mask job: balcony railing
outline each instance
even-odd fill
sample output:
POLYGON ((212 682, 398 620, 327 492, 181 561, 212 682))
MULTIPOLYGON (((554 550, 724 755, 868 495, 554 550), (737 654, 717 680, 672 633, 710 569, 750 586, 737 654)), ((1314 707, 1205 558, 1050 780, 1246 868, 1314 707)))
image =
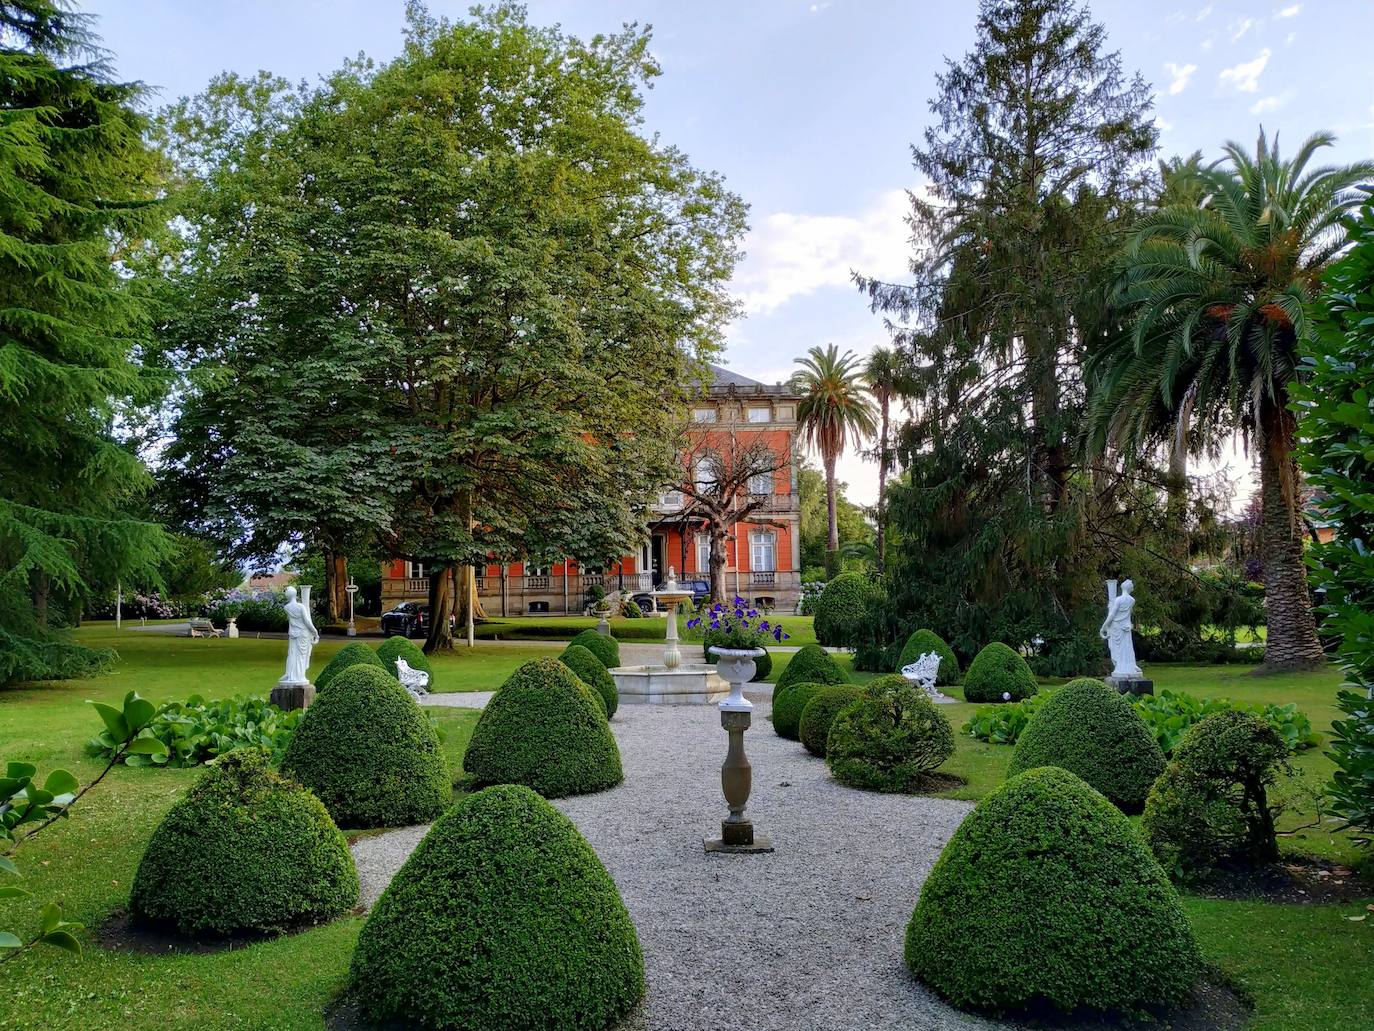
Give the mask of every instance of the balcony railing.
POLYGON ((762 571, 756 570, 750 572, 750 582, 752 586, 776 586, 777 578, 775 571, 762 571))
POLYGON ((550 587, 551 578, 547 575, 528 575, 523 578, 524 582, 524 589, 531 591, 547 591, 550 587))

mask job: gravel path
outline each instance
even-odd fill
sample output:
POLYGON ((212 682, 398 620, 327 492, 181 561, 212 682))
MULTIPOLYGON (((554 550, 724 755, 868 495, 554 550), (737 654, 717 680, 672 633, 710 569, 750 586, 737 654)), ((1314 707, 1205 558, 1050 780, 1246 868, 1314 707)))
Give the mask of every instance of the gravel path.
MULTIPOLYGON (((824 763, 771 732, 768 703, 758 704, 746 742, 755 777, 749 810, 760 832, 773 836, 776 853, 750 856, 706 856, 701 845, 726 813, 718 781, 726 742, 715 706, 622 705, 612 723, 625 765, 626 782, 610 791, 555 802, 587 837, 618 884, 645 950, 648 986, 646 1004, 623 1024, 625 1031, 710 1031, 745 1028, 757 1031, 900 1029, 911 1031, 1007 1027, 957 1012, 934 998, 911 978, 902 962, 903 933, 924 876, 971 805, 957 801, 866 793, 843 788, 829 779, 824 763)), ((363 839, 353 846, 366 904, 372 903, 426 831, 418 826, 363 839)))

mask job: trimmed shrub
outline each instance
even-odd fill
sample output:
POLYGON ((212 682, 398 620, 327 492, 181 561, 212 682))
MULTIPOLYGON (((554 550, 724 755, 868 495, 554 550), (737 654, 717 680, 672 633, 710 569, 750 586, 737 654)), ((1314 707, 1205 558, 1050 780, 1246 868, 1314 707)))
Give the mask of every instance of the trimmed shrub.
POLYGON ((1017 741, 1008 769, 1008 777, 1041 766, 1057 766, 1074 773, 1103 794, 1125 812, 1141 812, 1151 786, 1164 768, 1164 756, 1149 726, 1127 698, 1101 680, 1080 677, 1052 693, 1027 724, 1017 741))
MULTIPOLYGON (((314 681, 317 692, 322 693, 341 673, 355 665, 369 666, 385 670, 389 669, 377 652, 362 642, 355 641, 347 644, 334 655, 316 677, 314 681)), ((394 680, 394 665, 390 668, 394 680)))
POLYGON ((771 672, 773 663, 770 653, 764 647, 763 654, 755 658, 756 671, 750 682, 765 682, 771 672))
POLYGON ((840 711, 857 699, 860 689, 856 686, 847 684, 827 686, 814 693, 802 710, 798 730, 799 739, 812 754, 822 757, 826 754, 827 740, 833 722, 840 711))
POLYGON ((961 671, 957 657, 953 650, 939 635, 928 629, 918 629, 909 636, 901 650, 893 671, 899 673, 903 667, 915 662, 923 655, 932 651, 940 655, 940 664, 937 679, 937 685, 953 685, 958 683, 961 671))
POLYGON ((572 638, 568 645, 580 645, 593 653, 608 670, 621 665, 618 643, 613 637, 602 636, 593 629, 587 629, 579 633, 572 638))
POLYGON ((814 683, 794 684, 781 692, 775 690, 772 711, 772 720, 775 731, 778 735, 791 740, 798 740, 801 715, 806 705, 816 693, 828 685, 814 683))
POLYGON ((824 755, 834 779, 853 788, 886 792, 918 791, 924 774, 938 767, 954 753, 954 734, 948 720, 926 693, 896 674, 878 678, 861 688, 856 701, 837 713, 830 728, 824 755))
POLYGON ((362 828, 401 826, 431 821, 442 812, 450 800, 452 778, 431 721, 410 695, 381 665, 355 665, 337 676, 329 688, 306 711, 287 748, 282 769, 315 792, 339 826, 362 828))
POLYGON ((618 706, 618 695, 616 685, 613 678, 607 669, 593 653, 582 645, 570 644, 558 658, 566 666, 587 686, 592 689, 593 696, 601 704, 608 719, 613 716, 618 706))
POLYGON ((464 759, 465 768, 478 784, 524 784, 548 798, 597 792, 621 783, 623 775, 619 752, 603 711, 589 688, 561 662, 546 658, 525 663, 502 684, 484 710, 472 734, 464 759))
POLYGON ((993 642, 981 649, 970 664, 965 674, 963 683, 965 699, 970 702, 989 702, 1018 701, 1037 692, 1038 684, 1027 663, 1015 650, 1000 642, 993 642))
POLYGON ((637 934, 616 887, 594 851, 568 818, 525 786, 507 785, 484 789, 459 801, 433 826, 380 897, 358 937, 350 971, 350 994, 371 1021, 464 1031, 516 1028, 603 1029, 629 1011, 644 994, 644 965, 637 934))
POLYGON ((332 919, 352 909, 359 900, 359 882, 348 845, 321 802, 305 788, 271 770, 268 750, 242 747, 214 761, 182 800, 172 807, 152 835, 134 876, 129 909, 137 920, 173 928, 186 935, 207 936, 275 932, 332 919))
POLYGON ((775 699, 779 693, 795 684, 808 683, 839 685, 847 683, 848 679, 843 670, 833 657, 819 645, 808 644, 795 653, 780 674, 775 685, 775 699))
POLYGON ((392 675, 399 677, 396 660, 403 659, 413 669, 422 670, 430 675, 429 690, 435 690, 435 681, 433 667, 428 657, 421 648, 404 636, 394 635, 387 638, 376 650, 376 655, 392 675))
POLYGON ((1032 1010, 1047 1003, 1060 1010, 1137 1011, 1182 999, 1190 990, 1202 965, 1198 949, 1176 892, 1125 816, 1079 778, 1060 768, 1041 768, 1013 777, 984 798, 958 828, 926 880, 906 933, 905 961, 914 974, 939 994, 960 1007, 1001 1011, 1032 1010))
POLYGON ((1253 713, 1234 710, 1213 714, 1192 727, 1174 752, 1172 760, 1150 790, 1141 824, 1146 841, 1166 870, 1181 881, 1204 877, 1223 864, 1257 865, 1278 860, 1275 821, 1282 807, 1271 804, 1267 792, 1281 776, 1292 772, 1284 742, 1275 730, 1253 713))
POLYGON ((853 647, 858 643, 866 622, 868 607, 881 593, 880 588, 863 573, 850 572, 839 574, 828 583, 817 600, 815 608, 814 629, 817 641, 822 645, 842 647, 853 647))

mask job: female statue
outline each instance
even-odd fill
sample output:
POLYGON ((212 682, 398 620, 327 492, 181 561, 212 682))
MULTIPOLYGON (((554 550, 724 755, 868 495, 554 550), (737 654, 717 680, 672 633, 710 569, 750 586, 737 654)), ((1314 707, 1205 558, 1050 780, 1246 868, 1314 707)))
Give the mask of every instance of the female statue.
POLYGON ((307 673, 313 645, 319 643, 319 635, 313 623, 307 606, 297 601, 296 587, 288 586, 285 591, 286 601, 284 608, 288 619, 288 648, 285 671, 279 683, 291 685, 309 684, 307 673))
POLYGON ((1100 630, 1100 636, 1107 640, 1113 664, 1112 677, 1125 679, 1142 677, 1143 673, 1136 662, 1132 637, 1133 581, 1128 579, 1121 584, 1120 593, 1110 601, 1106 617, 1100 630))

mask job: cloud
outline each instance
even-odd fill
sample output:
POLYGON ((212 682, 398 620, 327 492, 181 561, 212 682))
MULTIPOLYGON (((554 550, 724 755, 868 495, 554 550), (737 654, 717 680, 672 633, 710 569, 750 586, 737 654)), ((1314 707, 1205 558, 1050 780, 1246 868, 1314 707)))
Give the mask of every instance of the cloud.
POLYGON ((1212 12, 1213 8, 1211 4, 1208 4, 1200 9, 1197 13, 1194 20, 1200 22, 1207 18, 1212 12))
POLYGON ((1272 53, 1265 47, 1255 59, 1223 70, 1218 74, 1221 84, 1229 86, 1238 92, 1257 92, 1259 79, 1272 53))
POLYGON ((1169 62, 1164 66, 1171 80, 1167 90, 1170 95, 1176 95, 1182 92, 1187 86, 1192 75, 1197 69, 1196 64, 1179 65, 1169 62))
POLYGON ((1264 97, 1250 107, 1250 112, 1257 115, 1276 110, 1288 102, 1292 91, 1285 91, 1281 94, 1264 97))
POLYGON ((1281 19, 1295 17, 1301 12, 1303 4, 1299 3, 1284 8, 1275 12, 1275 17, 1281 19))
POLYGON ((1246 34, 1255 24, 1252 18, 1242 18, 1229 24, 1227 30, 1231 32, 1230 39, 1232 42, 1236 42, 1246 34))
POLYGON ((812 3, 809 7, 810 13, 815 14, 820 13, 831 6, 830 2, 812 3))
POLYGON ((910 208, 906 191, 894 190, 879 195, 867 209, 854 215, 822 215, 782 212, 765 215, 750 231, 745 242, 746 257, 736 273, 732 287, 750 315, 766 315, 796 297, 808 295, 824 287, 851 288, 851 270, 879 277, 896 278, 904 275, 911 252, 910 231, 904 220, 910 208))
POLYGON ((1154 119, 1154 125, 1161 133, 1169 131, 1173 129, 1173 123, 1169 122, 1157 114, 1154 119))

